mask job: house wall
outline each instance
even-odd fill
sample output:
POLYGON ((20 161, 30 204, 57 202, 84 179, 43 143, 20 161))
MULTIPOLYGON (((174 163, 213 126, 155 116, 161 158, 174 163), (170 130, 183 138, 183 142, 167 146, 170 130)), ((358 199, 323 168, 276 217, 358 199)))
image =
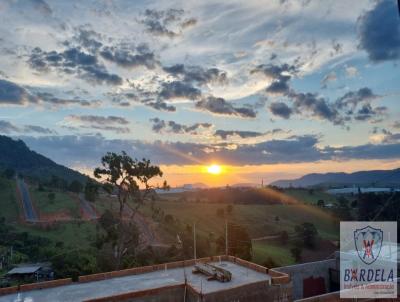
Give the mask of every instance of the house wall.
POLYGON ((303 292, 303 280, 311 277, 316 278, 320 277, 324 278, 326 291, 328 292, 330 291, 329 284, 329 268, 337 269, 337 259, 329 259, 326 260, 301 264, 275 268, 273 269, 290 275, 292 281, 293 287, 293 300, 301 299, 304 297, 303 292))

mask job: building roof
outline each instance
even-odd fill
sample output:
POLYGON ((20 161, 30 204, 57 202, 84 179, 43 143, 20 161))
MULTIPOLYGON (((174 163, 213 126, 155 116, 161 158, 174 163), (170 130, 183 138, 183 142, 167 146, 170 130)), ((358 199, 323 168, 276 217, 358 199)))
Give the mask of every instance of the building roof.
POLYGON ((8 272, 7 271, 7 275, 25 274, 32 274, 36 272, 41 269, 42 266, 24 266, 22 267, 18 267, 14 268, 8 272))
POLYGON ((69 285, 17 293, 0 297, 0 302, 5 302, 14 301, 18 296, 22 301, 41 302, 56 302, 60 301, 67 302, 73 302, 120 294, 159 288, 166 286, 183 284, 186 276, 188 283, 196 290, 205 294, 263 281, 270 282, 271 276, 265 273, 261 273, 246 267, 227 261, 217 261, 212 263, 232 272, 232 280, 229 282, 207 281, 207 277, 201 274, 192 274, 193 266, 182 267, 165 270, 154 271, 146 273, 121 277, 112 278, 105 280, 95 281, 83 283, 73 283, 69 285))

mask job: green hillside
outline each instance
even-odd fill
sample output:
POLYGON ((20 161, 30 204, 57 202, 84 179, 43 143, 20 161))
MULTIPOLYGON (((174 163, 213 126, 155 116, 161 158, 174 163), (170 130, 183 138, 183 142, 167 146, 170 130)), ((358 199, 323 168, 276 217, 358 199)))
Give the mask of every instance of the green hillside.
POLYGON ((15 140, 9 137, 0 135, 0 170, 10 168, 24 175, 44 181, 50 180, 53 175, 66 180, 68 182, 75 180, 77 180, 83 183, 86 182, 87 177, 83 174, 58 164, 42 155, 30 150, 22 140, 15 140))
POLYGON ((16 188, 14 179, 9 180, 4 177, 0 176, 0 217, 4 217, 9 222, 17 220, 19 211, 16 196, 16 188))

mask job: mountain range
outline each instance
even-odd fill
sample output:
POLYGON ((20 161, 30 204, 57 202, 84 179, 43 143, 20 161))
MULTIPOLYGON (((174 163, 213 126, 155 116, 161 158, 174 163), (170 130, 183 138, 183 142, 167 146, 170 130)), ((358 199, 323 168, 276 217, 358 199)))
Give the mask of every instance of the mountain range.
POLYGON ((76 180, 85 183, 88 177, 76 171, 56 163, 48 158, 29 149, 25 143, 21 140, 15 140, 9 137, 0 135, 0 170, 10 168, 21 174, 45 181, 50 179, 53 175, 66 180, 69 182, 76 180))
POLYGON ((320 186, 327 187, 350 186, 400 186, 400 168, 392 170, 382 170, 360 171, 352 173, 336 172, 338 173, 325 173, 323 174, 319 173, 307 174, 297 179, 287 180, 281 180, 275 181, 270 184, 276 186, 284 188, 291 187, 305 187, 320 186))

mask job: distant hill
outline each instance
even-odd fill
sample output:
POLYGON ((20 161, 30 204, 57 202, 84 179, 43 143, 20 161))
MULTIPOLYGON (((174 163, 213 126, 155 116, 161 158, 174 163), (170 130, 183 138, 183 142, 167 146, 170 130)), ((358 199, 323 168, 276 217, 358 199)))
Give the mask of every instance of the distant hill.
POLYGON ((366 186, 400 186, 400 168, 392 170, 382 170, 362 171, 351 173, 345 173, 341 172, 335 173, 317 174, 319 173, 308 174, 297 179, 289 180, 280 180, 270 183, 273 185, 285 188, 290 186, 295 187, 303 187, 320 186, 329 187, 361 185, 366 186))
POLYGON ((82 182, 86 182, 87 176, 84 175, 74 170, 58 164, 44 156, 29 149, 22 140, 15 140, 9 137, 0 135, 0 170, 11 168, 24 175, 44 180, 49 180, 53 174, 68 181, 77 180, 82 182))

